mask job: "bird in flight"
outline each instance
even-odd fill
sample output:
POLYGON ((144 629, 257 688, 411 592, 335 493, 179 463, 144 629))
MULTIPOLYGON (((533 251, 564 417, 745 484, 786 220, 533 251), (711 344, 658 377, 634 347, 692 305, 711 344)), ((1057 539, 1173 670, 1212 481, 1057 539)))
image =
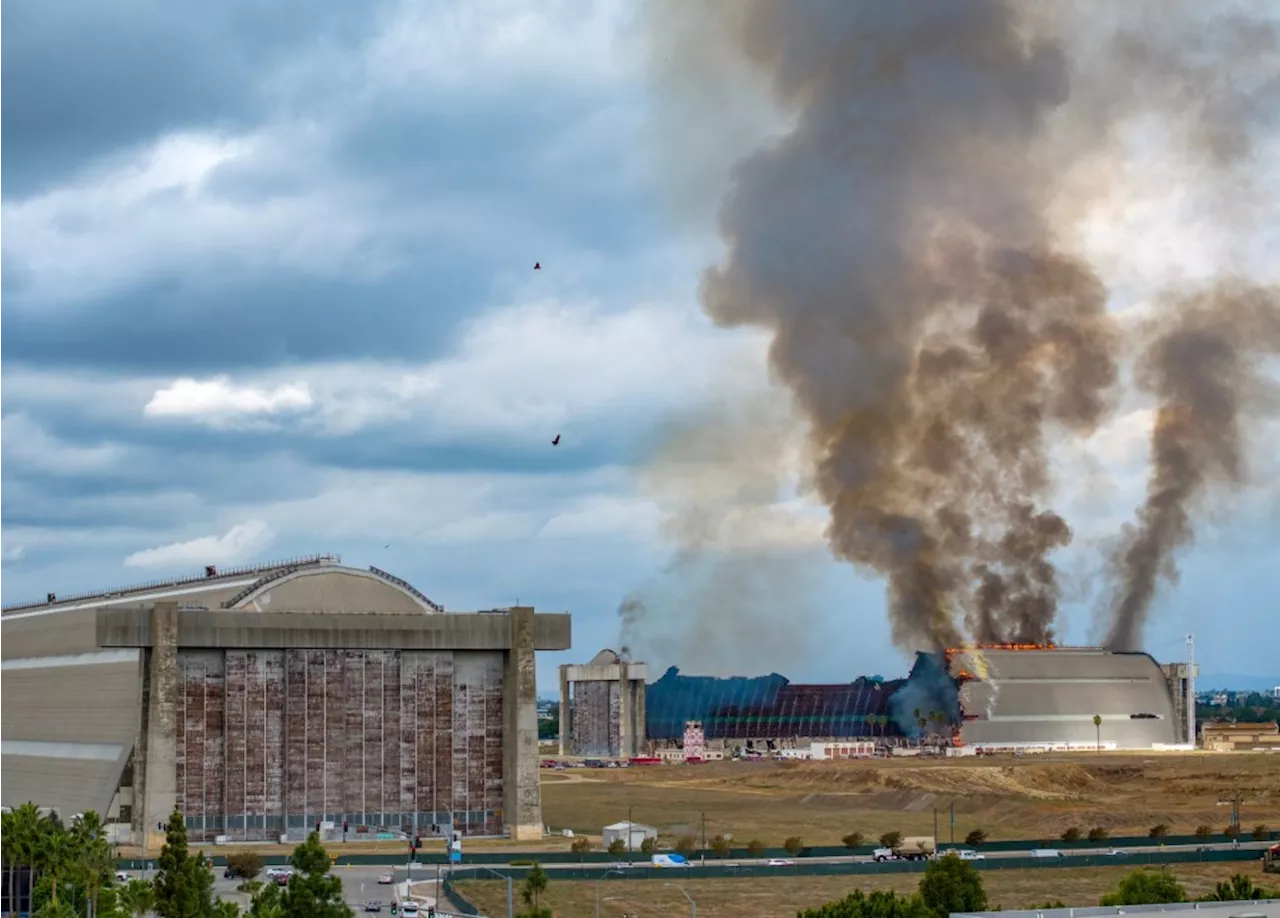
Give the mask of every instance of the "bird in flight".
POLYGON ((540 262, 535 262, 535 264, 533 267, 534 270, 541 270, 541 266, 540 262))
POLYGON ((552 446, 558 446, 561 439, 561 435, 557 434, 552 441, 552 446))

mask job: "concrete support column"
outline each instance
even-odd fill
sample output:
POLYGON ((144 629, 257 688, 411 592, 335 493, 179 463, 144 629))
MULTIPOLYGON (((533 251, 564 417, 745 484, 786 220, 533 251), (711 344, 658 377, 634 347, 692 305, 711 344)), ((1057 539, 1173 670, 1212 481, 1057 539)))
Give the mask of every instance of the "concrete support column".
POLYGON ((145 751, 145 777, 142 806, 141 842, 145 854, 163 847, 165 834, 157 825, 167 822, 177 803, 176 756, 176 727, 178 684, 177 648, 178 626, 178 611, 176 602, 158 602, 153 607, 150 620, 151 646, 148 677, 150 683, 145 751))
POLYGON ((635 750, 633 754, 637 756, 645 754, 645 746, 647 741, 646 718, 646 682, 642 679, 632 680, 635 697, 634 712, 635 734, 634 746, 635 750))
POLYGON ((508 614, 510 642, 506 657, 504 693, 506 747, 504 751, 505 774, 504 779, 505 808, 503 816, 509 837, 515 840, 534 840, 542 838, 543 830, 540 801, 534 624, 534 609, 530 607, 513 607, 508 614))
POLYGON ((568 677, 568 667, 562 665, 559 669, 560 702, 559 707, 559 756, 568 756, 571 734, 571 721, 572 715, 570 693, 570 683, 568 677))
POLYGON ((618 687, 620 699, 619 722, 619 740, 618 755, 627 756, 631 755, 630 749, 633 735, 632 714, 633 708, 629 681, 627 677, 627 665, 623 663, 618 667, 619 671, 618 687))

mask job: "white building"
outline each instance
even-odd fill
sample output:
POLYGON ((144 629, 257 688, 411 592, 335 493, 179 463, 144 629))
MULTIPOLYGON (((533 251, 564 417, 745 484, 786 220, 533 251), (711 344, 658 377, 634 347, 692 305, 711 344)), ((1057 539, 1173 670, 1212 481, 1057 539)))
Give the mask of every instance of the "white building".
POLYGON ((1258 918, 1280 918, 1280 899, 1250 901, 1216 902, 1196 902, 1109 907, 1105 906, 993 912, 951 913, 949 918, 1109 918, 1113 916, 1167 916, 1171 918, 1180 918, 1180 914, 1185 914, 1186 918, 1258 918))
POLYGON ((623 821, 605 827, 602 832, 602 838, 603 844, 606 848, 616 840, 620 840, 629 850, 640 851, 646 838, 656 839, 659 831, 653 827, 632 822, 623 821))

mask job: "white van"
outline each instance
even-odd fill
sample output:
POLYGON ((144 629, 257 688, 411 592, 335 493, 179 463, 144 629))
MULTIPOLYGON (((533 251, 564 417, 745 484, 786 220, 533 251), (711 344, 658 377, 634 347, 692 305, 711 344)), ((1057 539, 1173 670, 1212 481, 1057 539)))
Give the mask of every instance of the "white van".
POLYGON ((411 900, 401 904, 398 910, 400 918, 417 918, 420 914, 419 905, 415 902, 411 900))
POLYGON ((1059 858, 1063 856, 1059 850, 1055 849, 1032 849, 1029 853, 1029 857, 1040 858, 1059 858))

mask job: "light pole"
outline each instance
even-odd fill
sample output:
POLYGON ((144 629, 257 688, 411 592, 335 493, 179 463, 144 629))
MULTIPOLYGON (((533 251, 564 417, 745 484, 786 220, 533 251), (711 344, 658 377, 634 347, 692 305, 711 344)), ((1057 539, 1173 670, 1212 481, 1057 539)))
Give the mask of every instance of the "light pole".
POLYGON ((601 900, 600 895, 600 882, 606 877, 611 874, 616 874, 622 876, 626 875, 622 871, 614 870, 607 870, 597 878, 595 885, 596 898, 595 911, 595 918, 599 918, 599 909, 601 900))
POLYGON ((634 862, 633 853, 633 835, 634 835, 632 818, 633 806, 629 805, 628 810, 627 830, 628 834, 627 844, 628 854, 628 862, 634 862))
MULTIPOLYGON (((512 878, 509 874, 505 874, 485 865, 474 865, 490 872, 506 881, 506 890, 507 914, 508 918, 514 918, 513 891, 513 883, 512 878)), ((437 896, 437 909, 439 906, 439 899, 437 896)), ((439 881, 439 873, 437 873, 437 881, 439 881)))
POLYGON ((664 886, 678 889, 683 894, 690 904, 690 918, 696 918, 696 902, 683 888, 677 884, 671 883, 663 883, 664 886))

